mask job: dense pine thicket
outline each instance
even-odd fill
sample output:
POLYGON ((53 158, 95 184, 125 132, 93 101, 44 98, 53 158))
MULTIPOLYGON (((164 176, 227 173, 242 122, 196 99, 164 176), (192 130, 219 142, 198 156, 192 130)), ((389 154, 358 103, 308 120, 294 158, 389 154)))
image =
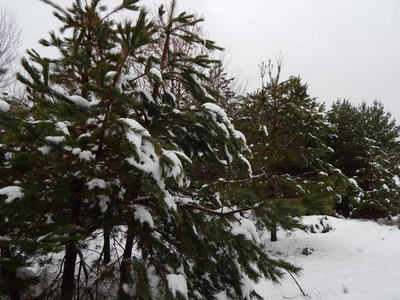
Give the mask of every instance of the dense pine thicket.
POLYGON ((222 295, 233 299, 258 297, 248 283, 262 277, 277 280, 285 270, 296 272, 296 268, 284 262, 270 259, 263 248, 253 212, 264 209, 267 205, 233 185, 236 179, 249 179, 251 175, 250 165, 243 155, 248 150, 244 136, 234 128, 226 114, 216 103, 217 92, 208 86, 207 70, 215 63, 206 53, 190 56, 173 47, 177 41, 209 51, 217 49, 213 42, 200 37, 191 29, 201 21, 192 15, 176 12, 175 2, 166 10, 161 6, 155 20, 151 20, 136 1, 124 1, 113 13, 123 9, 132 11, 135 21, 115 22, 99 1, 93 1, 88 5, 78 0, 67 10, 46 0, 55 10, 55 15, 63 24, 60 36, 53 31, 48 40, 41 40, 41 45, 59 49, 59 58, 45 58, 33 50, 28 52, 29 57, 21 62, 28 76, 19 75, 19 80, 26 86, 29 109, 8 111, 2 115, 2 127, 5 133, 2 150, 2 195, 6 195, 1 204, 2 290, 12 298, 35 297, 50 299, 212 299, 222 295), (25 266, 30 266, 38 272, 34 276, 25 266))
POLYGON ((161 6, 153 18, 136 0, 125 0, 116 8, 109 10, 99 0, 85 1, 75 0, 70 8, 64 8, 49 0, 41 0, 54 8, 54 15, 64 24, 59 34, 53 32, 40 44, 59 50, 56 58, 43 57, 32 49, 22 61, 25 73, 17 77, 27 90, 23 99, 8 97, 0 100, 0 173, 0 241, 1 299, 216 299, 223 296, 232 299, 259 298, 250 284, 262 278, 276 281, 286 272, 295 273, 299 270, 290 264, 269 258, 260 237, 267 230, 271 232, 271 239, 276 240, 276 230, 300 227, 299 217, 305 214, 340 213, 357 217, 383 217, 398 213, 398 142, 399 128, 380 104, 353 106, 347 101, 337 101, 329 111, 308 94, 307 85, 297 76, 280 82, 280 62, 276 73, 270 63, 263 71, 270 78, 262 88, 247 96, 237 96, 222 63, 211 58, 220 48, 202 36, 199 17, 178 12, 174 0, 167 9, 161 6), (118 23, 113 16, 122 10, 130 11, 130 20, 118 23))
POLYGON ((329 157, 329 161, 340 168, 346 176, 355 179, 362 191, 359 201, 355 202, 345 197, 336 207, 339 213, 356 218, 381 218, 399 214, 399 184, 398 180, 399 172, 400 128, 392 118, 390 113, 385 111, 382 103, 375 101, 372 105, 368 105, 364 102, 357 106, 352 105, 348 100, 338 100, 333 105, 327 116, 328 120, 331 125, 331 130, 326 143, 334 150, 329 157))
POLYGON ((331 214, 333 205, 340 200, 343 194, 352 198, 358 195, 358 189, 342 172, 327 161, 327 157, 331 150, 326 144, 324 140, 328 132, 329 127, 325 120, 324 107, 308 95, 308 86, 302 82, 300 77, 291 77, 287 80, 280 82, 280 75, 283 62, 279 60, 275 74, 271 62, 265 68, 269 80, 263 88, 244 99, 235 122, 246 137, 252 152, 251 162, 253 169, 253 188, 259 199, 264 199, 270 203, 271 212, 267 217, 268 228, 271 232, 271 240, 276 240, 276 231, 278 227, 284 228, 293 226, 294 219, 288 216, 299 216, 305 214, 331 214))

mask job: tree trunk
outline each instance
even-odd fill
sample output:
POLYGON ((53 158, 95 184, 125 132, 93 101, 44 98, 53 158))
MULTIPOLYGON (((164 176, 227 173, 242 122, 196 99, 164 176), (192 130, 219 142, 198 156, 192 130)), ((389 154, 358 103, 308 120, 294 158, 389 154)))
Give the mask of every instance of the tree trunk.
POLYGON ((19 284, 18 279, 16 276, 15 272, 11 272, 6 270, 2 270, 1 273, 1 277, 2 285, 5 285, 6 289, 6 293, 8 294, 10 300, 21 300, 19 288, 19 284))
POLYGON ((103 244, 104 242, 103 249, 103 263, 106 264, 110 263, 111 259, 110 239, 110 230, 106 229, 104 229, 103 232, 103 237, 104 239, 103 244))
POLYGON ((133 248, 134 234, 133 230, 131 226, 128 227, 126 242, 124 251, 123 256, 123 258, 120 269, 120 283, 118 295, 118 299, 122 300, 129 299, 129 297, 125 292, 123 286, 128 283, 130 278, 130 272, 131 262, 132 252, 133 248))
MULTIPOLYGON (((2 267, 0 274, 1 278, 0 283, 0 293, 3 292, 3 288, 8 295, 10 300, 20 300, 19 282, 17 277, 15 271, 11 271, 2 267)), ((5 261, 7 260, 12 261, 13 257, 12 258, 11 250, 9 245, 2 245, 0 248, 0 254, 1 259, 5 261)), ((6 236, 6 230, 1 228, 0 233, 1 236, 6 236)), ((2 226, 4 222, 4 219, 2 215, 0 215, 0 222, 2 226)))
POLYGON ((75 270, 76 260, 78 252, 76 248, 76 242, 69 242, 66 246, 65 260, 64 265, 62 282, 61 287, 61 300, 72 300, 74 295, 75 287, 75 270))
POLYGON ((71 181, 70 210, 71 208, 70 218, 70 224, 73 226, 69 234, 70 240, 66 242, 65 259, 63 269, 63 274, 61 288, 61 300, 72 300, 74 295, 75 289, 75 269, 77 256, 78 254, 77 243, 74 236, 77 236, 76 226, 79 226, 80 222, 81 200, 81 193, 83 189, 83 183, 78 180, 71 181))
POLYGON ((277 241, 277 231, 278 230, 274 229, 272 230, 271 231, 271 241, 273 242, 277 241))
POLYGON ((8 290, 7 292, 10 300, 21 300, 21 296, 19 294, 19 288, 18 279, 15 273, 13 273, 5 271, 6 272, 1 272, 2 282, 4 279, 4 282, 7 286, 8 284, 8 290))
POLYGON ((9 292, 10 300, 21 300, 21 299, 18 286, 18 280, 15 275, 16 274, 12 274, 12 280, 11 277, 9 282, 11 283, 9 290, 9 292))

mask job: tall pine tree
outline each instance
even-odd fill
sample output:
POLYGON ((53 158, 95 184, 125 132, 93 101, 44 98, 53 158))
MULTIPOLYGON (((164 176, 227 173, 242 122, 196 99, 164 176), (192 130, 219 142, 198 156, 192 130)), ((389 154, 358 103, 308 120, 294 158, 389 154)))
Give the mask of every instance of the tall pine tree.
POLYGON ((323 141, 328 129, 325 119, 324 106, 318 103, 316 99, 309 96, 307 84, 303 84, 300 77, 291 77, 285 81, 280 81, 281 70, 283 61, 278 59, 276 74, 270 61, 268 65, 262 65, 262 77, 268 74, 268 80, 262 89, 248 96, 241 110, 241 117, 237 124, 239 129, 245 133, 253 155, 251 161, 254 171, 254 188, 257 192, 258 197, 269 204, 271 208, 265 217, 271 234, 271 240, 275 241, 277 227, 288 228, 297 226, 295 216, 300 216, 306 213, 311 214, 324 214, 332 212, 333 204, 340 199, 340 194, 346 194, 352 187, 356 193, 356 187, 337 169, 327 162, 327 154, 331 151, 323 141))
POLYGON ((385 111, 382 103, 375 101, 372 105, 368 105, 364 102, 357 106, 353 105, 347 100, 337 100, 328 113, 329 121, 332 125, 332 132, 327 142, 334 150, 331 156, 331 162, 341 168, 347 176, 354 178, 364 193, 357 203, 346 199, 338 205, 338 210, 346 216, 365 218, 379 218, 399 214, 399 187, 397 182, 399 174, 399 144, 398 139, 400 130, 390 113, 385 111))
POLYGON ((55 8, 54 15, 62 22, 61 35, 51 32, 49 40, 41 40, 41 44, 59 50, 59 56, 53 59, 42 57, 32 49, 22 63, 28 76, 19 75, 19 80, 26 86, 30 109, 1 114, 5 135, 2 156, 2 176, 0 189, 2 212, 2 247, 14 247, 15 252, 1 260, 1 269, 8 272, 11 284, 22 279, 17 275, 28 264, 40 267, 34 289, 22 288, 5 291, 14 299, 24 296, 54 299, 212 299, 224 296, 233 299, 248 299, 258 296, 248 283, 263 277, 277 281, 285 270, 296 271, 294 267, 282 261, 272 260, 265 254, 254 217, 266 207, 251 192, 238 190, 228 179, 250 177, 250 165, 243 155, 247 148, 244 136, 234 128, 225 112, 216 104, 205 71, 215 62, 206 55, 186 57, 171 47, 172 37, 213 50, 217 48, 212 41, 205 40, 188 29, 202 21, 187 13, 176 14, 176 4, 173 0, 168 10, 160 6, 157 23, 149 20, 146 10, 137 5, 138 0, 125 0, 109 13, 99 0, 86 1, 76 0, 66 9, 49 0, 41 0, 55 8), (118 23, 111 17, 121 10, 128 10, 137 15, 136 20, 118 23), (172 81, 179 82, 180 89, 176 94, 169 89, 172 81), (156 44, 163 45, 161 53, 148 51, 156 44))

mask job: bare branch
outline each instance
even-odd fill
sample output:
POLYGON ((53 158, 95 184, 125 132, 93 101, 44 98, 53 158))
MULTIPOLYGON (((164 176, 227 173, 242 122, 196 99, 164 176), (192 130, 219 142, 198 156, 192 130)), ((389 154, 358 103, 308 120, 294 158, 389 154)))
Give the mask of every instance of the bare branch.
POLYGON ((18 54, 17 51, 21 43, 21 32, 16 21, 16 17, 8 10, 0 7, 0 69, 6 72, 0 72, 0 89, 4 88, 12 83, 14 77, 9 71, 11 68, 12 64, 16 59, 18 54))

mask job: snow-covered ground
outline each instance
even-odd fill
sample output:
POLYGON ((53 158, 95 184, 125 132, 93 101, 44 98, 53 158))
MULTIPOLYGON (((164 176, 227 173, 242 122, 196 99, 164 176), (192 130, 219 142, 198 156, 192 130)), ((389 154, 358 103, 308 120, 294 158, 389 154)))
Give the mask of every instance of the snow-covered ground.
MULTIPOLYGON (((280 285, 275 285, 269 282, 261 282, 256 287, 257 292, 267 300, 286 299, 361 300, 400 300, 400 231, 397 226, 388 226, 380 225, 372 221, 347 220, 329 217, 328 219, 334 229, 326 233, 307 233, 300 231, 295 231, 290 234, 282 231, 278 235, 278 242, 272 243, 266 240, 268 250, 274 255, 303 268, 301 276, 296 278, 299 284, 307 296, 305 298, 293 279, 288 274, 280 285), (309 248, 312 253, 307 256, 302 254, 304 248, 309 248)), ((304 219, 304 224, 316 224, 321 217, 311 216, 304 219)))

